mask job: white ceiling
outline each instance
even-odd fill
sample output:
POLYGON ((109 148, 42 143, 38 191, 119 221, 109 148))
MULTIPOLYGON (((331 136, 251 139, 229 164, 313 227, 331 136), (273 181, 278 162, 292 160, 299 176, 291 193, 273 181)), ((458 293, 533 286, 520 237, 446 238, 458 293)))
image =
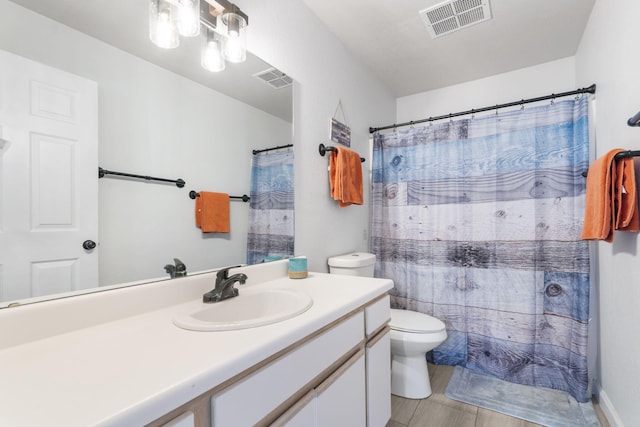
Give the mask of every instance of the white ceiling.
POLYGON ((595 0, 490 0, 493 19, 474 25, 453 33, 432 39, 418 14, 420 10, 439 4, 443 0, 303 0, 307 5, 344 44, 359 59, 398 97, 417 93, 490 76, 574 55, 577 49, 595 0))

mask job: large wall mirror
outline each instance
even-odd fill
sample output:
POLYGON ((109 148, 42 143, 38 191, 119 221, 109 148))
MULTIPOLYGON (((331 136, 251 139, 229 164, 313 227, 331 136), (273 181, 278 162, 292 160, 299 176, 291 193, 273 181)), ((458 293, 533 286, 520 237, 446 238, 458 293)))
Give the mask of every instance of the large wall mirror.
POLYGON ((270 85, 256 76, 273 68, 249 52, 245 63, 228 65, 222 73, 211 73, 200 67, 200 38, 182 38, 178 49, 166 50, 156 47, 148 38, 148 1, 91 2, 84 0, 0 0, 0 59, 6 72, 0 80, 0 308, 15 302, 22 303, 97 289, 108 289, 116 285, 169 278, 163 267, 179 258, 191 273, 246 262, 249 204, 235 198, 230 201, 230 233, 203 233, 195 224, 195 201, 189 197, 189 192, 212 191, 239 197, 250 192, 253 151, 292 144, 292 86, 270 85), (98 167, 113 171, 187 181, 182 189, 172 183, 113 176, 98 179, 98 167), (47 248, 81 247, 85 241, 96 241, 95 249, 82 248, 79 255, 60 259, 43 251, 47 248), (86 162, 74 162, 82 154, 75 142, 94 139, 96 146, 86 162), (95 265, 94 278, 84 280, 77 262, 82 257, 95 265), (21 79, 28 79, 28 90, 17 93, 21 79), (91 178, 78 178, 83 167, 91 171, 91 178), (66 241, 58 240, 59 228, 67 232, 66 241), (30 233, 12 233, 15 224, 30 233), (84 213, 94 210, 93 219, 85 220, 84 213), (15 114, 21 107, 26 112, 23 117, 15 114), (61 191, 61 182, 67 185, 69 191, 61 191))

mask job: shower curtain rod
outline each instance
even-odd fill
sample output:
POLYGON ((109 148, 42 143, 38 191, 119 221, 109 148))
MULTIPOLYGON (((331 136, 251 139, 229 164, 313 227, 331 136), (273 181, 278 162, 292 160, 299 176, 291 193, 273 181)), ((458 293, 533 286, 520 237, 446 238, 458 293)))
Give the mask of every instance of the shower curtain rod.
POLYGON ((596 90, 596 84, 592 84, 591 86, 571 91, 539 97, 527 99, 491 106, 454 113, 418 120, 396 124, 380 127, 369 127, 369 133, 374 133, 381 130, 391 129, 399 127, 445 119, 482 112, 486 111, 497 110, 503 108, 511 107, 536 102, 568 96, 586 93, 595 94, 596 90))
POLYGON ((284 148, 292 147, 294 145, 292 144, 288 144, 286 145, 273 147, 259 150, 253 150, 252 152, 254 155, 263 152, 265 152, 279 149, 284 148))

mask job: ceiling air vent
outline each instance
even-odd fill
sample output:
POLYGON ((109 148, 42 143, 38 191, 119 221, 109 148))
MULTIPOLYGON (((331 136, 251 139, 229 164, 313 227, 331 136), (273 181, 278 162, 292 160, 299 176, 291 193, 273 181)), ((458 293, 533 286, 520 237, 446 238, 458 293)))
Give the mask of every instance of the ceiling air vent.
POLYGON ((439 37, 475 24, 491 19, 491 13, 489 0, 453 0, 440 3, 432 7, 419 11, 419 13, 428 30, 433 38, 439 37))
POLYGON ((254 74, 254 76, 273 87, 277 89, 283 88, 292 85, 292 79, 288 76, 275 68, 270 68, 261 72, 254 74))

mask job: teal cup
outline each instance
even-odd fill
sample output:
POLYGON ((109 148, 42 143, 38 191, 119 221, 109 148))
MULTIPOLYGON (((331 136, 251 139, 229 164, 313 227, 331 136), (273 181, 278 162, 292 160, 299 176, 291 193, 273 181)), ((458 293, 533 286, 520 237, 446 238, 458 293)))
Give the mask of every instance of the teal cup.
POLYGON ((308 276, 307 263, 307 258, 303 256, 301 257, 289 258, 288 275, 289 277, 294 279, 305 278, 308 276))

